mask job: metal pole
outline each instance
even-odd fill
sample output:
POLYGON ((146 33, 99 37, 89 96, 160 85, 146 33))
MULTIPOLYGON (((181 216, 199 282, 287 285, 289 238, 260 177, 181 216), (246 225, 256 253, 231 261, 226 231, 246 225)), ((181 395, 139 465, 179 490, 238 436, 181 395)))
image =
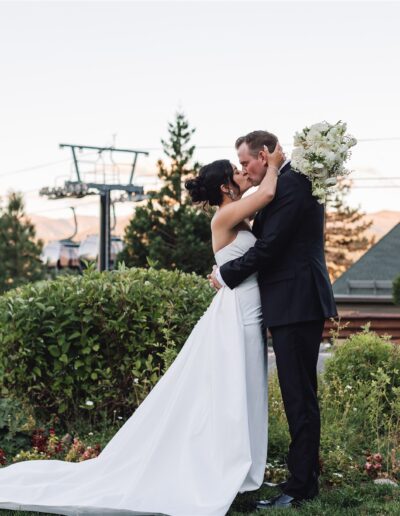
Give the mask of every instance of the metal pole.
POLYGON ((110 223, 110 208, 111 204, 110 199, 110 190, 106 189, 100 193, 100 237, 99 260, 99 270, 101 271, 110 270, 110 254, 111 246, 110 223))
POLYGON ((81 181, 81 179, 79 170, 78 161, 76 155, 75 149, 76 148, 72 147, 72 151, 75 167, 75 168, 77 175, 77 179, 80 183, 81 181))
POLYGON ((129 182, 129 184, 132 184, 133 177, 137 161, 138 155, 138 153, 135 153, 134 159, 132 165, 130 177, 129 182))
POLYGON ((103 147, 91 146, 75 144, 66 144, 62 143, 58 145, 61 148, 68 147, 73 148, 77 148, 80 150, 87 149, 91 150, 108 151, 120 152, 129 153, 133 153, 142 154, 148 156, 150 152, 140 150, 128 149, 121 149, 113 147, 103 147))

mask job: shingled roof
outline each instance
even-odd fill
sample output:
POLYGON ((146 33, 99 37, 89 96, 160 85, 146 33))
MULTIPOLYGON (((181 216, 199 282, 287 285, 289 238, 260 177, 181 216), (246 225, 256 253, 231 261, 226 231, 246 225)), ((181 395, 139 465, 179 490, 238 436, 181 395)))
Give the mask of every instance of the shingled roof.
POLYGON ((333 289, 335 296, 340 296, 344 295, 353 296, 392 296, 392 283, 394 279, 400 275, 400 222, 372 247, 356 262, 334 282, 333 289))

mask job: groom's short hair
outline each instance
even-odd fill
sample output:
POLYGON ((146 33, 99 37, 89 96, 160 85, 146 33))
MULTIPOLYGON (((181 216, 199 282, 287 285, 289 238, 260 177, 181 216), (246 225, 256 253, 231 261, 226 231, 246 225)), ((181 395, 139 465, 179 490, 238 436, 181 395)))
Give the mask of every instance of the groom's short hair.
POLYGON ((237 139, 235 145, 236 149, 238 149, 242 143, 247 143, 250 153, 254 155, 257 155, 259 151, 263 150, 264 145, 268 147, 269 152, 273 152, 278 141, 278 138, 272 133, 266 131, 259 130, 248 133, 248 134, 237 139))

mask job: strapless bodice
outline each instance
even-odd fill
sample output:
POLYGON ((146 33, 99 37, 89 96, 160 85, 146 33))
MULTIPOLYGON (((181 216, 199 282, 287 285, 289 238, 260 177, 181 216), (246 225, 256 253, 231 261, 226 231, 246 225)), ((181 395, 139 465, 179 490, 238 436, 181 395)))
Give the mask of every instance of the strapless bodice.
POLYGON ((255 244, 256 238, 250 231, 246 230, 240 230, 237 234, 236 238, 229 244, 219 250, 215 254, 215 259, 218 266, 221 266, 225 263, 241 256, 250 248, 255 244))
MULTIPOLYGON (((256 324, 261 324, 262 317, 261 312, 261 303, 259 289, 257 279, 257 274, 253 273, 234 289, 234 294, 236 298, 237 306, 241 313, 240 317, 243 325, 256 324)), ((219 267, 225 263, 236 258, 240 257, 244 254, 254 245, 256 238, 250 231, 244 230, 240 230, 233 241, 215 253, 215 258, 216 262, 219 267)))

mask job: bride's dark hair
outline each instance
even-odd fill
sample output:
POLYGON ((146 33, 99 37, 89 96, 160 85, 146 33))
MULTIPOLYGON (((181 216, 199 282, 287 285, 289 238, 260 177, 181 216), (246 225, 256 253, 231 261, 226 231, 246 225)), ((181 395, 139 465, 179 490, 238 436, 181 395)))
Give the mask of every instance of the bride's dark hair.
POLYGON ((193 203, 199 203, 208 204, 211 206, 219 206, 222 202, 223 198, 223 194, 220 187, 223 185, 232 186, 240 192, 240 188, 235 181, 233 176, 234 172, 232 165, 229 160, 224 160, 215 161, 202 167, 199 172, 198 176, 185 182, 185 187, 188 191, 193 203))

